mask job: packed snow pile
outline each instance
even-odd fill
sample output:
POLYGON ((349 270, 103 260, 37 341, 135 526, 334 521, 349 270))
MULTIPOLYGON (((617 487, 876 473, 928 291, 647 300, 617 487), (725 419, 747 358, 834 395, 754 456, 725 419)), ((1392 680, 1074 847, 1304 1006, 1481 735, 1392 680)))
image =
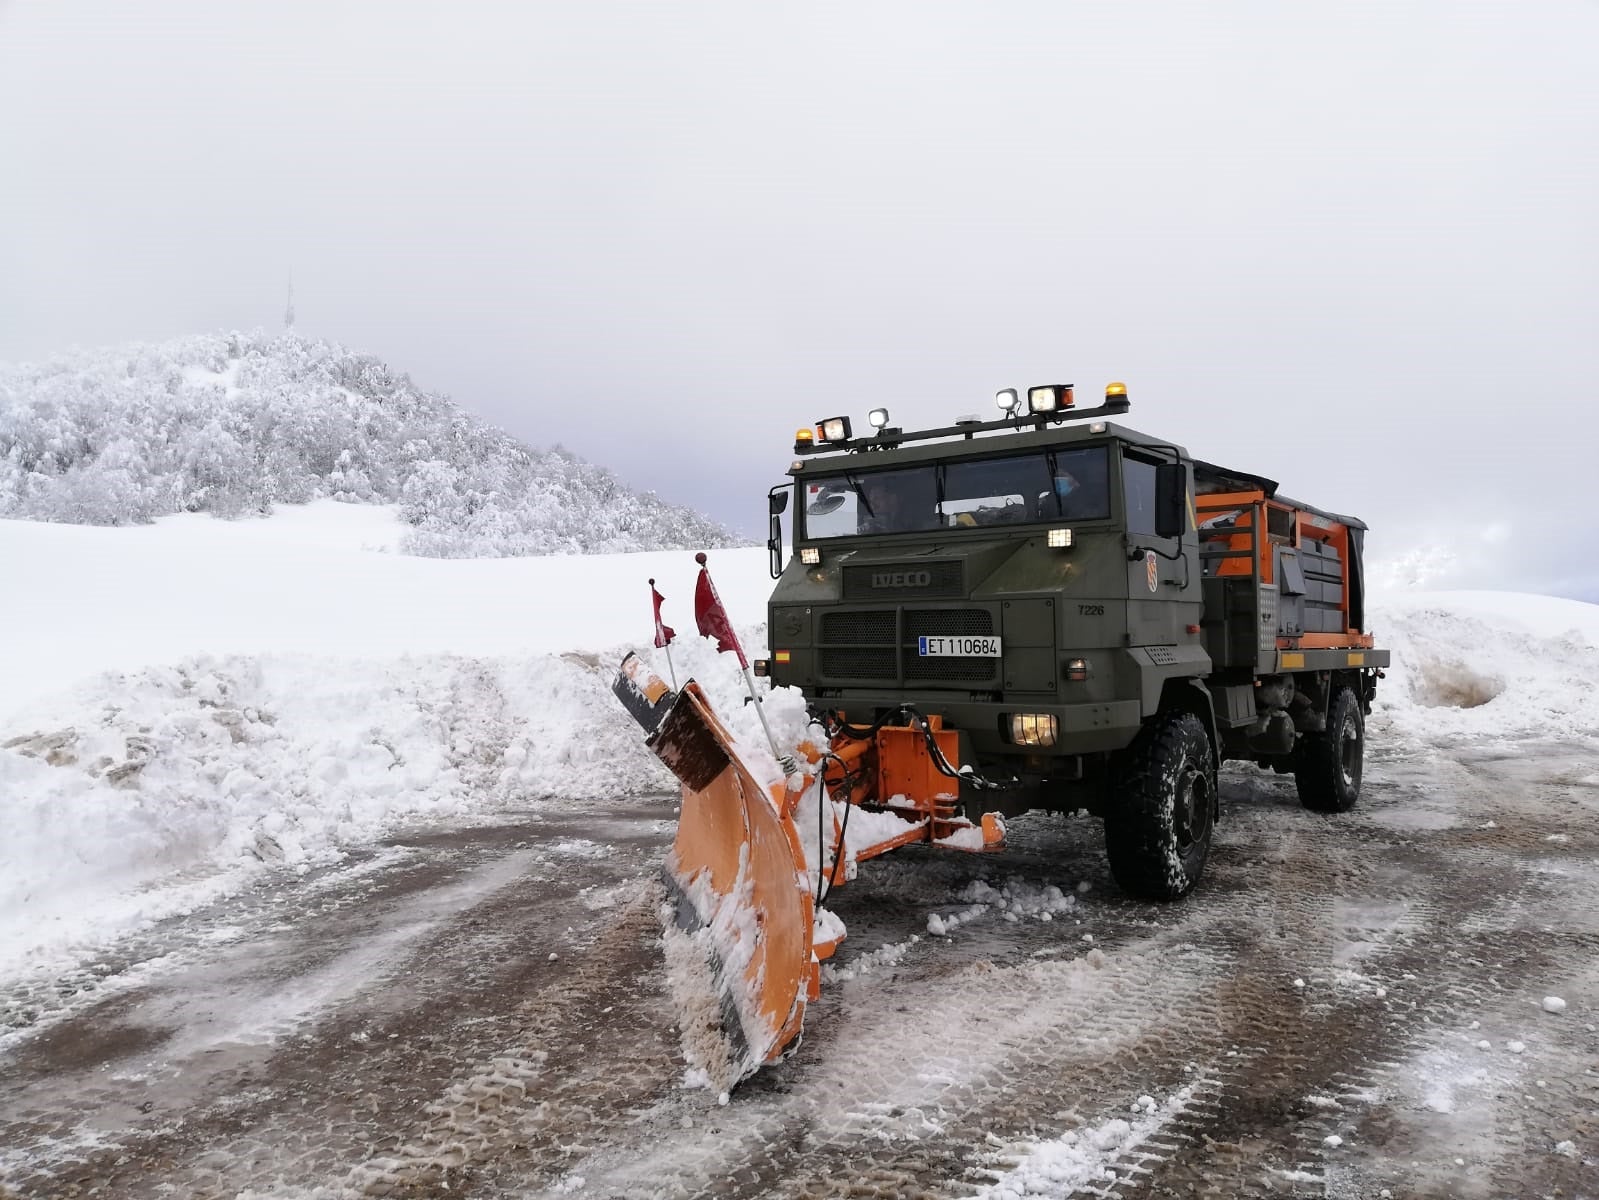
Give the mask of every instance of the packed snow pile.
POLYGON ((325 497, 360 503, 399 503, 409 528, 399 547, 407 553, 444 557, 610 552, 733 545, 733 535, 696 513, 626 489, 613 475, 560 449, 532 450, 438 395, 427 393, 377 359, 300 335, 255 333, 190 337, 159 344, 76 352, 41 364, 0 365, 0 517, 111 525, 143 523, 174 512, 202 512, 234 518, 325 497))
POLYGON ((1400 727, 1421 737, 1594 737, 1599 723, 1599 605, 1545 596, 1492 592, 1416 592, 1390 595, 1374 607, 1371 622, 1378 644, 1393 651, 1393 665, 1378 692, 1378 706, 1393 715, 1400 727))

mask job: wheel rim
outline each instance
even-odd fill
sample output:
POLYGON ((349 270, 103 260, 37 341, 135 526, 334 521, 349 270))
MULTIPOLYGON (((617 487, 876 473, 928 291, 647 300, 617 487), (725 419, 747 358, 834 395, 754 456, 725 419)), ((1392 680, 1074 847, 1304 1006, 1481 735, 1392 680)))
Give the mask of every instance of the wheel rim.
POLYGON ((1209 825, 1211 813, 1210 789, 1207 775, 1191 763, 1185 765, 1178 775, 1174 792, 1173 826, 1179 850, 1184 853, 1203 840, 1209 825))
POLYGON ((1341 746, 1340 751, 1340 769, 1343 783, 1346 789, 1353 788, 1359 771, 1361 756, 1361 730, 1356 715, 1352 711, 1346 714, 1340 733, 1341 746))

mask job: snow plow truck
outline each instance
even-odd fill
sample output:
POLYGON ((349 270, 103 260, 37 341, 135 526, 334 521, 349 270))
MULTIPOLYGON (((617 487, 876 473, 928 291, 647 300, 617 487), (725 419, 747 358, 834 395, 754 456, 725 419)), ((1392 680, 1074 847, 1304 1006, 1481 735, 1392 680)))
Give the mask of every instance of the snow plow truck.
POLYGON ((737 741, 693 680, 677 692, 630 654, 614 688, 683 787, 681 821, 667 865, 666 956, 689 1060, 725 1089, 795 1046, 824 961, 845 934, 824 901, 868 859, 914 842, 979 853, 1004 846, 1004 817, 1033 809, 1086 810, 1103 820, 1110 870, 1121 889, 1141 899, 1176 901, 1200 880, 1218 813, 1217 765, 1238 758, 1293 776, 1304 806, 1331 814, 1352 808, 1360 793, 1366 717, 1388 656, 1364 629, 1363 522, 1284 497, 1271 479, 1193 458, 1183 448, 1116 423, 1130 408, 1124 385, 1109 384, 1102 404, 1080 409, 1068 384, 999 392, 1000 417, 908 433, 875 408, 864 436, 842 415, 798 431, 788 481, 769 492, 769 656, 754 671, 804 694, 812 735, 789 754, 737 741), (782 516, 792 507, 791 554, 785 561, 782 516))

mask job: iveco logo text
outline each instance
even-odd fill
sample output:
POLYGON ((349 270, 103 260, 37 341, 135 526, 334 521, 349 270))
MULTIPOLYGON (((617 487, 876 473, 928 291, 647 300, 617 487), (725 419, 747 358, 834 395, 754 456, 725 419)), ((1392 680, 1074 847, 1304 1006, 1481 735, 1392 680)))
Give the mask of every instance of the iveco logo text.
POLYGON ((931 585, 932 580, 930 571, 923 570, 919 571, 879 572, 872 574, 872 587, 877 588, 910 588, 927 587, 931 585))

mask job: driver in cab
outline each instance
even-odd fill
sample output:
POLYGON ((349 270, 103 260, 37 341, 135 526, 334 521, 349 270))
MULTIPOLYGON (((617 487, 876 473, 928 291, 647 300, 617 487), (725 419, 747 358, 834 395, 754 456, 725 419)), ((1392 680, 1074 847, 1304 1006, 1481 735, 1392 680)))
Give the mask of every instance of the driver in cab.
POLYGON ((1085 519, 1104 514, 1094 511, 1100 506, 1084 487, 1079 479, 1069 471, 1060 468, 1054 476, 1052 493, 1045 493, 1039 497, 1040 518, 1045 519, 1056 517, 1071 520, 1085 519))
POLYGON ((889 482, 880 481, 863 483, 860 496, 858 532, 872 534, 904 532, 916 529, 918 524, 902 490, 889 482))

